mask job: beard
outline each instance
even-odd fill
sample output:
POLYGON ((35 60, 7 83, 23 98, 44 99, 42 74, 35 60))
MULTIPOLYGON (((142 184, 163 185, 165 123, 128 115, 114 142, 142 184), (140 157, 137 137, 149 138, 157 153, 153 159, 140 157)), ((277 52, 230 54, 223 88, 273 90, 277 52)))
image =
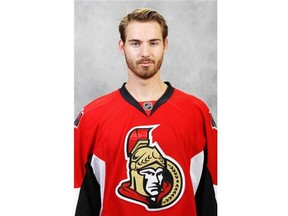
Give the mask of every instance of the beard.
POLYGON ((126 54, 125 56, 126 62, 129 69, 137 76, 143 79, 148 79, 154 76, 160 69, 162 65, 163 59, 163 54, 160 59, 155 60, 148 58, 143 58, 137 61, 130 59, 126 54), (147 66, 140 65, 147 62, 151 63, 147 66))

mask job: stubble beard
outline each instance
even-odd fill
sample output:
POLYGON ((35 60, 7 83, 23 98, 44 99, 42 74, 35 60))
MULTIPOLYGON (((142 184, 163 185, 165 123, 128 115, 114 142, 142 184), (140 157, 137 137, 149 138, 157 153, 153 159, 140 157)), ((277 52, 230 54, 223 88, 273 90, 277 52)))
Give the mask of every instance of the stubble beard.
POLYGON ((146 80, 155 76, 155 74, 157 74, 161 67, 162 66, 163 58, 164 54, 159 60, 153 60, 145 58, 142 59, 137 61, 130 59, 125 55, 126 62, 129 69, 138 77, 146 80), (148 61, 152 62, 149 66, 145 67, 140 64, 141 62, 142 61, 148 61))

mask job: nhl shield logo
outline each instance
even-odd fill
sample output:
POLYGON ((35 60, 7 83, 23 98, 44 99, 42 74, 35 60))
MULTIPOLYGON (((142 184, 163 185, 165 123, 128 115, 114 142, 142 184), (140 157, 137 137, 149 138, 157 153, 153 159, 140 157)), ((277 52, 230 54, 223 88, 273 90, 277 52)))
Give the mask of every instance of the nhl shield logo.
POLYGON ((177 203, 183 194, 184 186, 184 175, 181 167, 174 159, 164 154, 157 142, 152 143, 152 131, 160 125, 153 125, 151 126, 141 126, 133 128, 127 133, 125 141, 125 154, 127 162, 127 179, 120 182, 116 189, 116 193, 118 197, 126 201, 135 203, 143 206, 150 211, 155 211, 169 208, 177 203))

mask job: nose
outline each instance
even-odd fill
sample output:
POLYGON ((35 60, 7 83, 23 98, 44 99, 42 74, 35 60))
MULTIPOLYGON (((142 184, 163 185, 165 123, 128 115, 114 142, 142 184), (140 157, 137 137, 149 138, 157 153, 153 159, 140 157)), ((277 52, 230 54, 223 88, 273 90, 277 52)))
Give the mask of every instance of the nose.
POLYGON ((152 181, 155 185, 159 185, 160 181, 161 183, 160 177, 156 174, 154 174, 151 179, 152 181))
POLYGON ((141 57, 144 58, 149 58, 150 56, 150 48, 148 43, 143 43, 141 51, 141 57))

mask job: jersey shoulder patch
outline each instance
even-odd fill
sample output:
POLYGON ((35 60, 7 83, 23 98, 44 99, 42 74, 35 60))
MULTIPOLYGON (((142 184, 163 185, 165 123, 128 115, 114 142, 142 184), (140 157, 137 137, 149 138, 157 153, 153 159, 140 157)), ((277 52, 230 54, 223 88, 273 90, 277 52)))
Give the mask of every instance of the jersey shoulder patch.
POLYGON ((78 115, 74 121, 74 127, 77 128, 84 113, 83 110, 78 114, 78 115))

